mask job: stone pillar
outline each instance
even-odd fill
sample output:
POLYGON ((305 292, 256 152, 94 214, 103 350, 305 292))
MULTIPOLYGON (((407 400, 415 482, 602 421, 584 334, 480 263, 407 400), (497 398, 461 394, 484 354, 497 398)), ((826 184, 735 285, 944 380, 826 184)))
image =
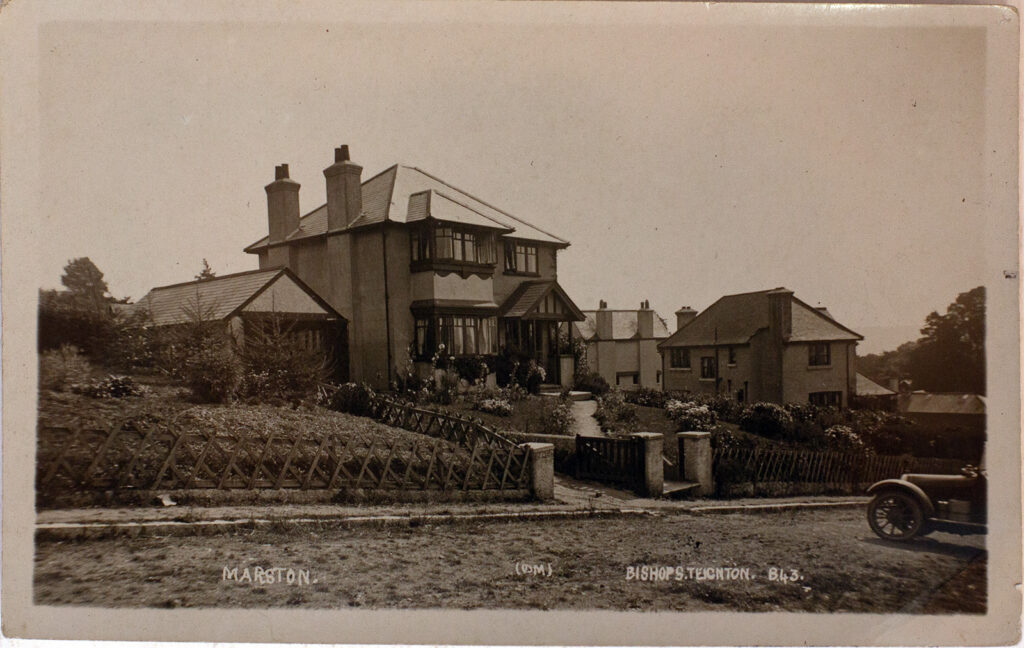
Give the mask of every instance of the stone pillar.
POLYGON ((530 490, 534 497, 542 501, 547 501, 554 498, 554 445, 549 443, 532 443, 521 444, 528 448, 528 455, 530 480, 529 484, 530 490))
POLYGON ((570 355, 561 355, 559 358, 560 384, 562 387, 571 389, 574 381, 574 372, 575 368, 574 363, 574 356, 570 355))
POLYGON ((712 453, 710 440, 711 436, 710 432, 689 431, 683 432, 678 435, 682 442, 683 457, 681 464, 683 477, 686 481, 699 483, 699 487, 695 494, 701 496, 708 496, 713 494, 714 489, 712 469, 712 453))
POLYGON ((663 446, 663 435, 658 433, 635 433, 630 438, 641 440, 643 447, 642 451, 644 471, 644 477, 640 495, 647 497, 662 497, 664 489, 664 470, 662 454, 663 446))

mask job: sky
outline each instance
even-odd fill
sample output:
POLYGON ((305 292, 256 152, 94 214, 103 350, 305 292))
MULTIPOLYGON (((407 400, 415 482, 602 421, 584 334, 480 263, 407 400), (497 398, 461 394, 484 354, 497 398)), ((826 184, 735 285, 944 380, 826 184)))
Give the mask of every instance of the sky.
POLYGON ((572 243, 559 257, 558 280, 580 308, 593 309, 602 298, 613 308, 636 308, 644 298, 674 327, 674 311, 685 304, 701 310, 723 295, 785 286, 810 305, 825 305, 839 322, 867 336, 858 353, 878 352, 915 337, 926 315, 983 282, 985 33, 980 29, 592 24, 522 25, 481 21, 469 24, 291 23, 49 23, 40 31, 40 163, 48 182, 40 201, 40 287, 57 287, 66 261, 88 255, 104 273, 113 296, 139 299, 150 287, 192 279, 206 258, 219 275, 253 269, 258 261, 241 250, 267 233, 265 191, 276 164, 289 163, 304 214, 325 202, 323 169, 332 163, 334 146, 348 144, 366 179, 396 162, 417 166, 572 243))

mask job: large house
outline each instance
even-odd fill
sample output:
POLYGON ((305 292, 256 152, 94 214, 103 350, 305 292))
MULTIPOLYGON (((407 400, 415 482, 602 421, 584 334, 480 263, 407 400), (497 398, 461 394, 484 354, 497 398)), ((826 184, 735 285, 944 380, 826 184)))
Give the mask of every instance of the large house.
POLYGON ((644 301, 637 310, 619 310, 607 308, 607 303, 602 300, 597 310, 584 310, 585 319, 572 324, 574 334, 585 342, 587 363, 592 371, 597 372, 611 385, 626 389, 641 387, 661 389, 662 373, 661 361, 657 344, 670 336, 666 322, 644 301))
POLYGON ((529 354, 547 371, 547 382, 567 384, 573 379, 572 355, 559 344, 559 325, 585 318, 557 282, 557 254, 569 243, 417 168, 397 164, 364 181, 361 167, 350 160, 347 145, 335 150, 335 163, 325 169, 326 193, 324 204, 302 215, 299 204, 299 183, 289 178, 288 165, 277 166, 274 181, 267 186, 269 234, 244 249, 258 256, 260 269, 288 267, 348 321, 349 379, 383 387, 411 361, 423 372, 442 343, 451 355, 487 355, 507 345, 529 354))
POLYGON ((849 406, 850 396, 856 393, 855 346, 863 337, 835 321, 825 308, 815 308, 794 297, 793 292, 784 288, 724 296, 699 314, 689 307, 677 311, 677 331, 658 346, 662 357, 664 390, 723 395, 741 402, 809 402, 821 405, 849 406))

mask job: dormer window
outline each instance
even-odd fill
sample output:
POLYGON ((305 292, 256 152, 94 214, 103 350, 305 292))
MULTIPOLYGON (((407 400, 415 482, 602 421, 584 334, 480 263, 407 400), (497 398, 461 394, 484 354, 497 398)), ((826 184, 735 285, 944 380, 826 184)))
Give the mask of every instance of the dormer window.
POLYGON ((505 241, 505 251, 504 268, 507 273, 526 274, 530 274, 534 275, 538 274, 538 250, 536 245, 518 241, 505 241))

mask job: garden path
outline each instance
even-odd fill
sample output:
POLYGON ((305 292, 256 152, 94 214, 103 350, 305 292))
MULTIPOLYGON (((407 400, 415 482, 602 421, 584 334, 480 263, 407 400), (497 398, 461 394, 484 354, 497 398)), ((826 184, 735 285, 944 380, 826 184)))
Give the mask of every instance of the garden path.
POLYGON ((576 435, 595 437, 600 437, 604 436, 597 421, 593 416, 597 408, 597 404, 595 400, 584 400, 582 401, 574 401, 572 407, 572 412, 574 417, 574 421, 571 434, 576 435))

